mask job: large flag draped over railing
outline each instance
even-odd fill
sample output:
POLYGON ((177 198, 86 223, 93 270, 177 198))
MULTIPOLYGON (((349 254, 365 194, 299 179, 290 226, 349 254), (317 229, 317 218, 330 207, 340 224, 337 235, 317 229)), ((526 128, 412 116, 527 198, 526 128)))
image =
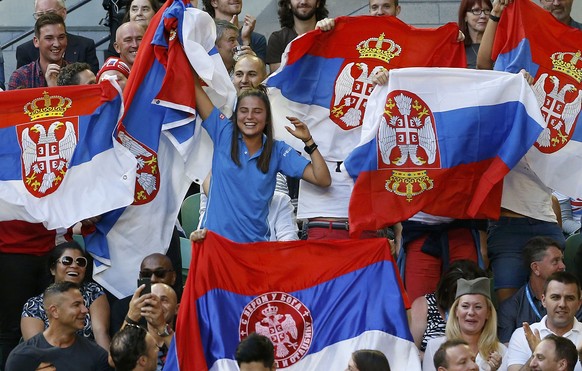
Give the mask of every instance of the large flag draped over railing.
POLYGON ((0 220, 22 220, 35 223, 43 222, 47 229, 67 228, 79 221, 130 204, 133 198, 136 161, 129 151, 112 138, 121 114, 122 102, 119 87, 108 82, 97 85, 25 89, 0 93, 0 183, 0 220))
POLYGON ((358 143, 366 102, 373 87, 372 78, 378 70, 406 67, 466 67, 464 44, 457 41, 459 31, 456 24, 450 23, 436 29, 418 29, 406 24, 395 17, 358 16, 336 18, 334 30, 326 32, 315 30, 307 33, 291 42, 283 55, 281 68, 267 80, 274 117, 276 136, 293 146, 299 151, 303 151, 303 143, 290 135, 282 126, 289 123, 284 116, 296 116, 307 124, 325 159, 329 161, 343 161, 358 143))
POLYGON ((575 198, 582 197, 582 166, 578 166, 582 161, 582 126, 579 115, 582 105, 582 31, 565 25, 556 20, 551 14, 529 0, 516 0, 505 9, 496 33, 492 58, 496 60, 495 69, 504 71, 517 72, 522 68, 527 70, 535 78, 534 89, 538 104, 547 125, 526 157, 529 166, 547 186, 559 192, 575 198))
POLYGON ((357 179, 350 201, 349 211, 350 233, 356 236, 364 230, 375 230, 407 219, 419 211, 460 219, 471 218, 498 218, 500 210, 502 178, 523 156, 535 141, 545 125, 537 106, 534 94, 524 78, 520 75, 491 71, 478 71, 463 69, 407 68, 390 71, 389 84, 375 88, 368 102, 360 144, 345 161, 345 167, 350 175, 357 179))
POLYGON ((409 330, 405 312, 408 302, 386 239, 330 241, 298 241, 290 242, 237 244, 209 231, 203 243, 194 243, 190 269, 178 316, 174 347, 169 352, 165 370, 239 370, 233 356, 240 340, 255 332, 268 336, 275 346, 277 368, 289 370, 340 370, 345 368, 353 351, 364 348, 377 349, 386 353, 393 370, 420 370, 420 360, 409 330))
MULTIPOLYGON (((134 203, 130 206, 105 214, 97 226, 97 232, 85 238, 89 250, 96 260, 94 279, 118 297, 130 296, 135 290, 135 284, 141 260, 153 252, 165 253, 170 241, 180 205, 192 181, 201 181, 207 173, 197 174, 191 167, 199 152, 195 150, 197 138, 201 137, 201 127, 196 125, 195 116, 194 75, 191 67, 196 63, 199 74, 212 89, 219 90, 214 96, 222 97, 217 106, 225 105, 230 109, 234 100, 234 89, 219 55, 213 50, 216 30, 214 23, 208 14, 184 4, 182 0, 167 1, 153 19, 142 41, 124 94, 126 109, 118 135, 120 142, 132 151, 138 162, 134 203), (187 51, 183 47, 190 45, 187 51)), ((211 153, 207 153, 203 161, 210 163, 211 153)))

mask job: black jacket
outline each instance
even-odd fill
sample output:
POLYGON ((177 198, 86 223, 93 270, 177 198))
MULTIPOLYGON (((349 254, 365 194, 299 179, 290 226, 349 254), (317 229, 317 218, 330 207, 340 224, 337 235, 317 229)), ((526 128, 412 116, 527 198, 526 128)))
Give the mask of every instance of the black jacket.
MULTIPOLYGON (((94 40, 84 37, 67 33, 67 47, 65 53, 65 60, 71 63, 76 62, 83 62, 87 63, 91 66, 91 70, 96 74, 99 69, 99 62, 96 53, 96 48, 94 40)), ((34 45, 32 40, 30 40, 18 46, 16 50, 17 68, 30 63, 38 59, 39 57, 39 51, 34 45)))

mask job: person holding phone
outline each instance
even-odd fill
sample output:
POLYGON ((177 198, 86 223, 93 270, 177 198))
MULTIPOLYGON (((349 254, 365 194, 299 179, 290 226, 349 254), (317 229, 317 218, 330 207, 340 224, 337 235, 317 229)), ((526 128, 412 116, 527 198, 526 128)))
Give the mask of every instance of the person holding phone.
POLYGON ((125 318, 122 328, 123 329, 127 326, 137 326, 147 329, 148 333, 154 338, 159 349, 158 356, 158 363, 159 369, 163 368, 164 362, 174 334, 174 320, 176 316, 178 307, 178 302, 176 293, 172 287, 164 283, 156 283, 152 285, 150 278, 140 278, 138 281, 139 286, 132 297, 129 305, 129 309, 125 318), (146 322, 142 326, 142 318, 146 322))

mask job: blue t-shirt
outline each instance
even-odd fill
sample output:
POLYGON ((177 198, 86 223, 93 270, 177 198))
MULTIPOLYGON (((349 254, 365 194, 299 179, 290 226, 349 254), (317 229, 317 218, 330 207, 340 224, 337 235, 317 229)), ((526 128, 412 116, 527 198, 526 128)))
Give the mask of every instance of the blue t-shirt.
POLYGON ((265 174, 257 166, 258 158, 262 152, 262 148, 250 157, 241 133, 238 138, 240 167, 231 160, 231 139, 233 135, 233 123, 216 109, 212 113, 202 124, 209 134, 214 144, 214 153, 212 163, 212 175, 206 211, 202 225, 207 228, 235 242, 247 242, 268 241, 270 233, 268 222, 268 208, 275 189, 277 172, 281 172, 288 176, 300 178, 309 162, 283 141, 275 141, 269 165, 269 171, 265 174))

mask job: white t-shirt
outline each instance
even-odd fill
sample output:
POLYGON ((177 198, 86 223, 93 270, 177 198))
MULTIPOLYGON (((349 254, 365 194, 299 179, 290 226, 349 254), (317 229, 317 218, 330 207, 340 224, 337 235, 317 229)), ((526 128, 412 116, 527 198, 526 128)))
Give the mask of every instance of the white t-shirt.
MULTIPOLYGON (((432 339, 428 341, 423 360, 422 371, 436 371, 434 364, 434 355, 442 343, 443 344, 446 340, 446 336, 432 339)), ((499 352, 502 357, 502 363, 497 371, 507 371, 507 366, 506 359, 507 349, 503 343, 499 343, 499 352)), ((478 366, 480 371, 491 371, 490 367, 486 360, 482 358, 480 354, 478 354, 475 361, 478 366)))
MULTIPOLYGON (((532 354, 532 352, 525 337, 523 326, 515 330, 512 335, 509 343, 507 355, 507 363, 508 367, 512 365, 523 365, 528 361, 532 354)), ((572 341, 577 348, 582 338, 582 324, 574 318, 574 324, 572 329, 562 336, 572 341)), ((539 330, 542 339, 553 332, 546 327, 547 314, 541 321, 530 325, 531 331, 539 330)), ((582 371, 582 366, 580 366, 580 362, 576 362, 575 371, 582 371)))

